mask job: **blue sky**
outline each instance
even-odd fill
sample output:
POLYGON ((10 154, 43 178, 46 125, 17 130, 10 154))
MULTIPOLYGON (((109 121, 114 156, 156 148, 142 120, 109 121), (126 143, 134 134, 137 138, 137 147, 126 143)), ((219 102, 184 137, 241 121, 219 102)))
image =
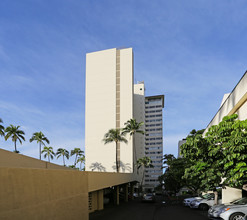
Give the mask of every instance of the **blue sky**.
MULTIPOLYGON (((0 0, 0 117, 4 122, 4 126, 11 124, 20 126, 25 131, 27 141, 17 147, 21 153, 38 158, 38 144, 28 142, 33 132, 41 131, 47 136, 55 150, 60 147, 64 147, 70 150, 76 147, 84 148, 84 116, 85 68, 85 53, 117 47, 132 47, 134 51, 134 72, 136 81, 145 81, 147 95, 165 94, 164 125, 164 153, 171 153, 177 156, 177 146, 178 140, 184 138, 193 129, 200 129, 205 128, 218 109, 224 94, 232 90, 246 70, 247 32, 247 2, 243 0, 197 0, 177 1, 157 0, 150 1, 144 0, 50 0, 0 0)), ((0 137, 0 148, 13 151, 13 144, 10 139, 6 142, 0 137)))

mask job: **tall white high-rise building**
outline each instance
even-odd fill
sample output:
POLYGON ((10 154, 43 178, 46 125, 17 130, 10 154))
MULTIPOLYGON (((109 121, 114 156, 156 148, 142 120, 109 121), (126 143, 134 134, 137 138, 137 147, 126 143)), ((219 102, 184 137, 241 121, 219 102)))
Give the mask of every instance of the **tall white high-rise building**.
POLYGON ((145 170, 144 187, 147 191, 149 189, 151 190, 159 185, 158 177, 163 174, 162 166, 163 148, 163 117, 164 99, 164 95, 153 96, 145 97, 145 155, 151 158, 153 166, 153 168, 146 168, 145 170))
MULTIPOLYGON (((104 144, 102 140, 109 129, 123 128, 125 122, 133 117, 133 55, 132 48, 120 49, 115 48, 107 50, 90 53, 86 54, 86 95, 85 118, 85 150, 86 162, 85 167, 87 171, 95 171, 116 172, 116 148, 115 143, 104 144)), ((133 170, 133 139, 127 136, 128 144, 120 143, 117 148, 119 157, 118 160, 120 163, 120 172, 124 172, 131 173, 133 170)))
MULTIPOLYGON (((140 82, 134 85, 133 78, 133 55, 132 48, 120 49, 110 49, 86 54, 86 96, 85 119, 85 150, 86 162, 85 167, 87 171, 112 172, 116 172, 116 147, 115 143, 104 144, 103 139, 105 134, 111 129, 120 128, 124 128, 124 123, 133 118, 138 122, 145 122, 142 128, 146 135, 136 133, 133 138, 127 135, 128 144, 122 143, 118 144, 117 149, 119 155, 118 160, 120 164, 120 172, 127 173, 137 172, 136 160, 145 156, 150 157, 153 162, 154 168, 150 169, 146 169, 145 178, 145 186, 150 187, 157 186, 158 182, 157 177, 162 174, 161 161, 163 153, 162 116, 162 110, 164 106, 164 95, 159 96, 145 97, 145 89, 144 82, 140 82)), ((138 170, 139 178, 142 177, 143 169, 138 170)))

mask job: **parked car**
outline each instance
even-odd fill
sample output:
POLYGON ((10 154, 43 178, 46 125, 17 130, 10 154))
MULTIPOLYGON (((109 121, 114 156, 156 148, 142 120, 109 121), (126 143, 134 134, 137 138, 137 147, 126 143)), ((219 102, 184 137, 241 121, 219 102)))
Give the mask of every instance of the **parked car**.
POLYGON ((187 198, 183 200, 183 205, 185 206, 189 206, 192 201, 197 200, 203 198, 201 197, 189 197, 191 198, 187 198))
POLYGON ((246 209, 247 207, 247 199, 245 196, 244 198, 238 199, 232 202, 224 204, 216 205, 212 206, 209 210, 208 212, 208 216, 210 219, 219 218, 221 213, 229 211, 230 209, 241 208, 246 209))
POLYGON ((138 193, 134 192, 133 194, 133 198, 138 198, 138 193))
POLYGON ((220 219, 221 218, 224 220, 243 220, 245 215, 247 214, 247 197, 244 197, 244 198, 237 200, 230 204, 224 207, 222 207, 220 215, 220 219))
POLYGON ((144 193, 142 197, 142 201, 156 202, 155 201, 155 197, 153 193, 144 193))
MULTIPOLYGON (((202 196, 203 198, 195 200, 190 203, 190 208, 196 208, 194 209, 200 208, 198 209, 203 210, 205 211, 209 209, 209 207, 213 206, 214 204, 214 194, 212 193, 208 193, 210 194, 206 194, 202 196)), ((218 201, 218 202, 220 205, 222 200, 220 198, 218 201)))

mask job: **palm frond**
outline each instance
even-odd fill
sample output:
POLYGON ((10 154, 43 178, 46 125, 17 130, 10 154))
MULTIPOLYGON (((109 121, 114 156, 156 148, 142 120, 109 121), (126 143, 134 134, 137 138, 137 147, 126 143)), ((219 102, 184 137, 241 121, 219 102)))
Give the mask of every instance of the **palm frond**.
POLYGON ((121 129, 110 129, 104 136, 103 140, 104 144, 106 144, 114 142, 116 143, 121 142, 127 143, 128 142, 126 138, 125 139, 125 134, 121 132, 121 129))
POLYGON ((144 134, 144 132, 145 131, 141 130, 141 128, 144 124, 145 123, 141 122, 140 123, 135 120, 137 119, 132 119, 128 120, 125 124, 124 122, 125 127, 123 128, 123 132, 124 134, 129 133, 130 135, 131 136, 135 134, 135 133, 139 133, 144 134))

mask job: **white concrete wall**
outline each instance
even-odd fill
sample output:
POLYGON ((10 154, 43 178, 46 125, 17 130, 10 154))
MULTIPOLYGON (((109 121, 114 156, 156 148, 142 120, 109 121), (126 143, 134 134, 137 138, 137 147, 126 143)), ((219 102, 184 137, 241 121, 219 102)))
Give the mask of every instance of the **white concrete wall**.
MULTIPOLYGON (((85 119, 85 141, 86 171, 97 171, 116 172, 116 165, 115 160, 116 150, 115 143, 104 144, 102 140, 109 129, 116 128, 116 58, 117 48, 90 53, 86 55, 86 96, 85 119)), ((122 127, 126 121, 133 117, 133 75, 132 48, 120 50, 120 127, 122 127)), ((133 145, 131 141, 127 145, 121 142, 120 149, 120 160, 123 168, 120 167, 120 172, 132 172, 133 166, 133 145)))
MULTIPOLYGON (((143 122, 144 124, 142 127, 142 129, 145 133, 145 88, 144 83, 139 83, 141 84, 135 84, 134 87, 134 117, 138 123, 143 122)), ((135 136, 135 142, 137 157, 137 159, 145 156, 145 135, 139 134, 137 133, 135 136)))
POLYGON ((109 50, 102 51, 86 54, 86 85, 85 128, 85 144, 86 166, 86 171, 100 171, 99 166, 102 170, 113 171, 112 167, 115 161, 115 144, 111 143, 106 145, 102 142, 105 133, 111 128, 116 128, 116 49, 111 49, 109 50))
MULTIPOLYGON (((216 114, 208 125, 204 133, 205 135, 208 130, 210 126, 219 124, 222 120, 224 116, 230 115, 236 113, 239 115, 239 120, 243 120, 247 119, 247 107, 246 103, 247 95, 247 74, 245 73, 239 82, 230 94, 226 99, 224 103, 222 103, 220 108, 216 114)), ((225 99, 225 95, 224 98, 222 99, 225 99)))
MULTIPOLYGON (((124 123, 128 121, 129 119, 133 118, 133 55, 132 48, 128 48, 126 49, 121 49, 120 52, 120 128, 124 128, 124 123)), ((120 143, 120 171, 123 172, 133 172, 133 139, 130 139, 128 134, 126 137, 127 141, 128 139, 128 144, 122 143, 120 143)))
MULTIPOLYGON (((138 123, 143 122, 144 122, 144 126, 143 124, 142 129, 145 133, 145 88, 144 83, 134 84, 134 117, 138 123)), ((136 160, 145 156, 145 135, 144 135, 137 133, 136 133, 134 138, 136 153, 136 157, 134 156, 135 173, 136 172, 137 172, 136 160)), ((139 180, 140 182, 143 174, 143 169, 139 169, 139 180)))
POLYGON ((234 188, 228 187, 224 188, 226 189, 222 189, 222 203, 228 203, 240 198, 242 198, 242 190, 234 188))

